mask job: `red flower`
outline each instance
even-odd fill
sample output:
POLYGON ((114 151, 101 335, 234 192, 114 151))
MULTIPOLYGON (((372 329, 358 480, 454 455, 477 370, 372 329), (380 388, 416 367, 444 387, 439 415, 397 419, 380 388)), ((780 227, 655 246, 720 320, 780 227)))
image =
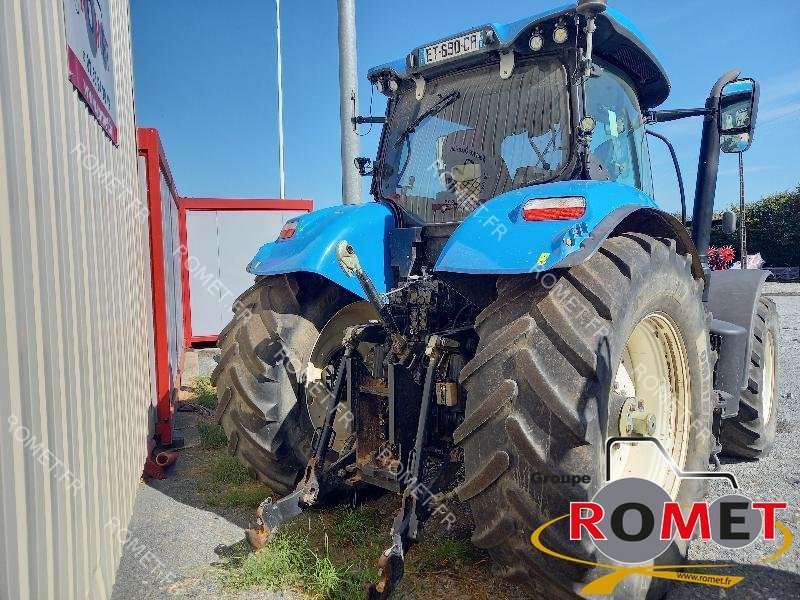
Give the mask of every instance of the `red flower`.
POLYGON ((733 261, 735 256, 734 249, 730 246, 725 246, 724 248, 718 248, 710 247, 707 254, 709 267, 713 270, 723 270, 729 268, 733 261))

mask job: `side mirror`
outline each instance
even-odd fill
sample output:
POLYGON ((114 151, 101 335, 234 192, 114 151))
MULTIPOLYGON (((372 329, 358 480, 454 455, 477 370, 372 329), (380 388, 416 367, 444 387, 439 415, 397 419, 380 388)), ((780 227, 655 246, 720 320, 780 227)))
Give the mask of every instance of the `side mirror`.
POLYGON ((735 213, 731 211, 725 211, 722 216, 722 226, 723 232, 727 235, 733 234, 737 229, 737 218, 735 213))
POLYGON ((748 150, 751 146, 754 134, 759 100, 759 84, 752 79, 742 79, 731 82, 723 88, 720 99, 719 124, 721 150, 726 153, 739 153, 748 150))

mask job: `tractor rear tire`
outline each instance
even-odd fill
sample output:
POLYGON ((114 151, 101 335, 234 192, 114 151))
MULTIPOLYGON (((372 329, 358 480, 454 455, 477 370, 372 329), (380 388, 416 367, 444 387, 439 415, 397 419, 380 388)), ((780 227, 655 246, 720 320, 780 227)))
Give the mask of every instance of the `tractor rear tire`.
MULTIPOLYGON (((630 358, 635 329, 653 315, 664 315, 664 322, 672 323, 685 350, 681 361, 690 386, 683 388, 681 415, 689 426, 675 434, 685 450, 679 463, 686 470, 707 470, 711 447, 711 369, 707 316, 701 300, 703 282, 692 278, 691 257, 677 254, 675 241, 636 234, 626 234, 608 239, 586 263, 567 270, 530 275, 501 277, 497 282, 498 298, 477 317, 476 326, 480 341, 475 357, 465 366, 461 376, 467 395, 466 415, 454 438, 465 450, 465 481, 458 496, 469 500, 476 525, 472 542, 490 553, 505 576, 546 598, 574 598, 586 582, 609 572, 605 569, 592 568, 546 555, 532 546, 531 534, 538 527, 569 512, 570 502, 590 500, 605 481, 605 439, 619 434, 619 418, 612 415, 610 395, 623 355, 630 358), (590 475, 590 483, 552 483, 551 478, 590 475)), ((565 520, 545 529, 540 540, 554 551, 583 560, 607 563, 588 540, 570 542, 565 520)), ((634 576, 626 578, 616 587, 615 598, 658 598, 667 590, 664 580, 634 576)), ((704 487, 700 480, 672 480, 674 496, 682 505, 702 498, 704 487)), ((688 544, 675 544, 654 562, 666 565, 684 561, 688 544)), ((653 355, 667 356, 659 344, 653 355)), ((638 375, 635 397, 640 397, 638 375)))
POLYGON ((751 355, 749 364, 748 385, 741 393, 738 416, 723 421, 721 440, 724 453, 734 456, 749 459, 755 459, 767 456, 775 441, 778 409, 777 402, 777 350, 779 331, 777 309, 772 299, 762 295, 757 305, 752 324, 751 355))
POLYGON ((310 456, 314 427, 307 409, 305 380, 310 358, 325 325, 344 307, 353 303, 357 298, 344 289, 313 275, 287 275, 261 278, 234 303, 234 318, 219 335, 220 361, 212 375, 212 383, 216 386, 219 400, 216 417, 229 439, 228 449, 247 469, 250 474, 279 494, 285 494, 293 490, 310 456))

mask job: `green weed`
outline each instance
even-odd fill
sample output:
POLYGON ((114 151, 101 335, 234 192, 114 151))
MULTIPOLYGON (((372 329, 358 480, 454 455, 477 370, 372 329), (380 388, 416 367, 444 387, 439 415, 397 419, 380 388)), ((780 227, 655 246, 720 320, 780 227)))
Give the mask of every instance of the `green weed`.
POLYGON ((214 481, 220 484, 241 485, 251 482, 253 479, 242 464, 241 464, 234 456, 224 455, 219 457, 211 467, 211 475, 214 481))
POLYGON ((211 496, 210 500, 212 504, 229 508, 238 507, 247 507, 256 508, 271 492, 265 487, 259 484, 250 484, 240 487, 227 489, 211 496))
POLYGON ((222 426, 204 421, 199 421, 197 425, 199 437, 203 446, 211 448, 223 448, 227 443, 227 437, 222 426))
POLYGON ((361 579, 355 576, 347 569, 336 565, 326 556, 322 557, 313 551, 307 536, 289 529, 285 529, 278 532, 266 547, 240 560, 233 560, 226 564, 222 577, 224 588, 231 589, 262 588, 276 591, 287 590, 295 590, 316 598, 344 599, 364 597, 361 579))
POLYGON ((477 559, 478 555, 476 549, 471 545, 464 541, 453 539, 445 539, 437 543, 431 547, 420 547, 419 562, 422 571, 441 568, 450 568, 464 565, 477 559))
POLYGON ((333 528, 332 532, 334 536, 348 541, 354 543, 375 535, 377 528, 375 516, 372 511, 349 507, 337 512, 338 518, 333 528))
POLYGON ((218 401, 216 388, 212 385, 209 377, 203 376, 197 376, 192 383, 191 389, 195 396, 195 402, 200 405, 208 409, 213 410, 218 406, 218 401))

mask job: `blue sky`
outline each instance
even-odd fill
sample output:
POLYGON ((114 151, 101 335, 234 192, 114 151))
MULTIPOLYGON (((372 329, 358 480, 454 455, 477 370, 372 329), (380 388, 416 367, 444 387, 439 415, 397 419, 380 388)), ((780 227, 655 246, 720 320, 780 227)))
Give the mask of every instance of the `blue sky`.
MULTIPOLYGON (((169 0, 135 0, 131 3, 138 126, 158 127, 180 192, 187 196, 278 197, 275 13, 273 0, 169 0)), ((745 156, 747 200, 800 184, 800 64, 792 60, 800 49, 795 27, 800 20, 800 4, 796 0, 701 2, 686 0, 659 3, 636 0, 610 0, 610 4, 628 15, 651 41, 672 79, 672 95, 663 107, 682 108, 701 106, 715 80, 728 69, 738 67, 762 83, 761 106, 755 143, 745 156)), ((313 199, 317 208, 341 202, 338 124, 338 73, 336 0, 282 0, 287 196, 313 199)), ((417 46, 489 21, 510 22, 564 2, 460 0, 456 11, 451 3, 409 0, 400 3, 360 0, 357 4, 362 115, 369 111, 370 88, 365 76, 367 68, 403 56, 417 46)), ((694 119, 656 126, 675 143, 686 181, 690 207, 695 183, 701 121, 694 119)), ((651 143, 657 200, 664 208, 676 211, 679 205, 674 173, 667 151, 655 139, 651 143)), ((737 155, 723 155, 717 194, 718 209, 738 200, 737 155)), ((362 155, 375 157, 378 127, 362 138, 362 155)), ((374 113, 384 113, 384 97, 376 93, 374 113)))

